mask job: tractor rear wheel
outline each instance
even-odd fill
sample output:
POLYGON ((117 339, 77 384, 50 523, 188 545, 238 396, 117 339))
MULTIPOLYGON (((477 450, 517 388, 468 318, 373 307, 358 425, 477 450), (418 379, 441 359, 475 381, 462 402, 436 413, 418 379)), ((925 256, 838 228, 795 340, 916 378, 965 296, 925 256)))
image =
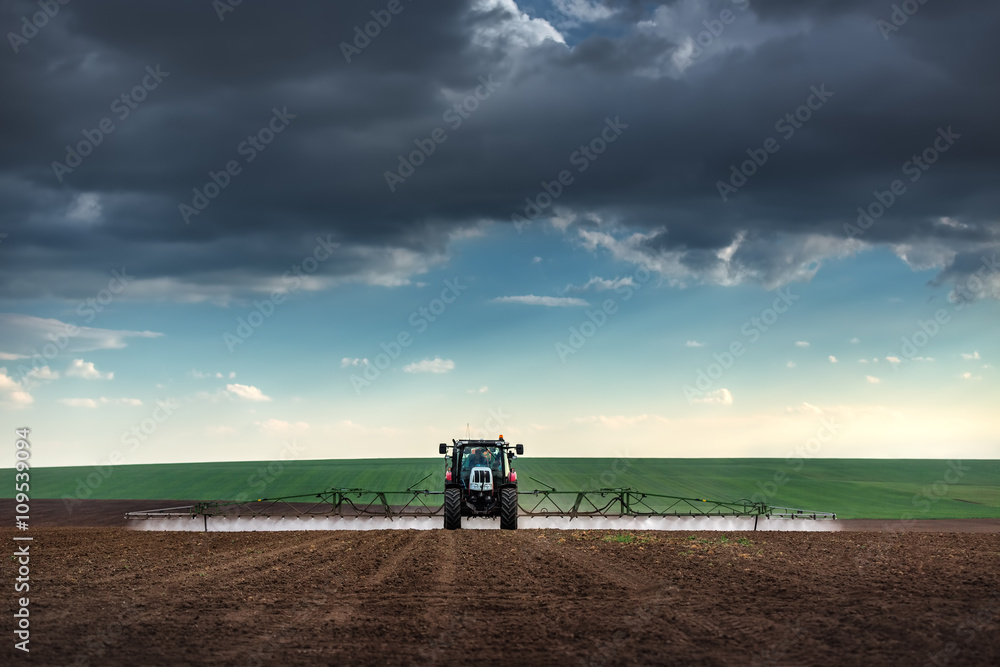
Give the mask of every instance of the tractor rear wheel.
POLYGON ((445 490, 444 501, 444 528, 450 530, 461 529, 461 490, 456 488, 449 488, 445 490))
POLYGON ((501 503, 500 526, 502 530, 515 530, 517 527, 518 507, 517 498, 517 489, 508 487, 501 490, 501 503))

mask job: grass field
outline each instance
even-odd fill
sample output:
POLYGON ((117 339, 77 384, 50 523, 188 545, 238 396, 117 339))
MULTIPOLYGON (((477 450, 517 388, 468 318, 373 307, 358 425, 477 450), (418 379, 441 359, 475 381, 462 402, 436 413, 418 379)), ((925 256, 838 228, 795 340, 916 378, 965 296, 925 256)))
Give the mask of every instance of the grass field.
MULTIPOLYGON (((521 491, 551 486, 563 491, 630 486, 642 491, 715 500, 735 500, 755 496, 773 505, 834 512, 841 518, 899 519, 909 514, 916 518, 1000 518, 1000 460, 973 460, 950 463, 944 460, 806 459, 798 470, 781 459, 584 459, 520 458, 517 463, 521 491)), ((272 462, 242 462, 42 468, 31 470, 31 498, 58 498, 198 500, 275 497, 316 492, 332 487, 403 491, 409 487, 438 490, 442 485, 443 463, 440 458, 422 459, 328 460, 272 462)), ((0 489, 0 497, 13 497, 13 482, 0 489)), ((13 481, 13 470, 7 469, 5 477, 13 481)))

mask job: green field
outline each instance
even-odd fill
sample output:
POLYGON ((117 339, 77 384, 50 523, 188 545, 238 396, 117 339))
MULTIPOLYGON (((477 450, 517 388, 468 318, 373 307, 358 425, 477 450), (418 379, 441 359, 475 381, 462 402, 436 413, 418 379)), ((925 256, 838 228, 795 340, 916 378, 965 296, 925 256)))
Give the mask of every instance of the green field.
MULTIPOLYGON (((841 518, 899 519, 905 515, 917 518, 1000 518, 1000 460, 971 460, 951 463, 943 460, 806 459, 798 471, 781 459, 586 459, 520 458, 517 463, 521 492, 551 486, 563 491, 628 486, 647 492, 715 500, 736 500, 763 493, 770 505, 834 512, 841 518)), ((440 458, 422 459, 327 460, 275 462, 243 462, 39 468, 31 470, 31 498, 57 498, 197 500, 273 497, 317 492, 331 487, 402 491, 410 487, 438 490, 442 485, 443 463, 440 458)), ((13 498, 13 469, 7 469, 0 497, 13 498)))

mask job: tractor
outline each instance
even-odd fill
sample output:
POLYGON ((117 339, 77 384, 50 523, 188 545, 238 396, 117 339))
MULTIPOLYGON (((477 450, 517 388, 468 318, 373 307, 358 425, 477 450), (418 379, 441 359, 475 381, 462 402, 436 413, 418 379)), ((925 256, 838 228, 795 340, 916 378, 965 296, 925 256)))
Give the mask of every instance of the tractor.
POLYGON ((518 506, 517 475, 513 468, 513 462, 517 456, 523 454, 523 444, 512 445, 505 442, 502 435, 496 440, 453 440, 451 445, 444 443, 439 444, 439 453, 445 455, 446 464, 444 502, 444 529, 461 529, 462 517, 500 517, 500 529, 513 530, 517 528, 518 506))

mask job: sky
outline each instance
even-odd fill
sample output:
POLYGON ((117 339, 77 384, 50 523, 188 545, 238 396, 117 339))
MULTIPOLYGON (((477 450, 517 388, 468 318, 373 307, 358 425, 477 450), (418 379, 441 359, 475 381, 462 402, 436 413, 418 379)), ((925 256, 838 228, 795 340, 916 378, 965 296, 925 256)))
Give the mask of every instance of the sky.
POLYGON ((1000 131, 997 127, 1000 5, 984 0, 910 2, 761 0, 471 0, 255 3, 106 0, 63 4, 1 0, 0 66, 0 402, 5 430, 31 428, 33 464, 48 466, 210 461, 434 456, 437 443, 471 435, 524 443, 528 456, 996 458, 1000 303, 1000 131))

